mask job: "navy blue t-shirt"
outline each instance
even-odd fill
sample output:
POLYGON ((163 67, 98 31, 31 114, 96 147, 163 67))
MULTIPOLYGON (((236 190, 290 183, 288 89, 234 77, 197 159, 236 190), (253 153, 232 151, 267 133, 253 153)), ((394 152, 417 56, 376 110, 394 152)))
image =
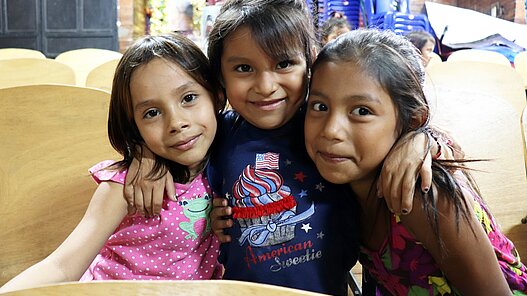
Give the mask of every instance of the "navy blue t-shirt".
POLYGON ((301 110, 285 126, 272 130, 265 130, 254 127, 232 110, 223 114, 219 124, 216 145, 208 169, 209 180, 215 192, 228 199, 234 213, 234 226, 226 231, 232 238, 231 244, 222 244, 220 258, 226 270, 223 278, 271 284, 336 295, 347 295, 346 274, 356 262, 358 254, 358 223, 357 206, 348 186, 330 184, 320 176, 305 150, 303 132, 304 114, 301 110))

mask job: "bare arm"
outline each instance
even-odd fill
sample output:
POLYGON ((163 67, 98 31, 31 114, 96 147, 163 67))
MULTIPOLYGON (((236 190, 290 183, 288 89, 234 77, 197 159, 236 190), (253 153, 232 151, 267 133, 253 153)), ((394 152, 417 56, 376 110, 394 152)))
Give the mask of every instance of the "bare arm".
POLYGON ((125 216, 127 208, 126 202, 123 196, 123 185, 111 182, 104 182, 99 185, 92 198, 84 216, 74 230, 58 248, 46 258, 27 269, 0 288, 0 292, 32 287, 37 285, 79 280, 104 244, 125 216))
POLYGON ((427 192, 432 184, 432 158, 437 158, 450 160, 463 158, 464 154, 458 144, 445 132, 435 127, 428 129, 427 133, 421 132, 410 133, 399 140, 386 158, 384 162, 379 181, 377 184, 377 192, 379 197, 384 197, 389 208, 393 212, 399 215, 405 215, 412 211, 412 207, 417 177, 421 176, 421 182, 420 187, 422 192, 427 192))
POLYGON ((480 295, 484 290, 486 295, 511 295, 511 292, 498 264, 493 248, 486 234, 476 218, 472 206, 473 199, 466 193, 464 197, 470 206, 470 222, 460 217, 458 231, 454 210, 447 202, 447 196, 437 196, 439 232, 444 244, 444 249, 441 249, 438 239, 436 238, 423 210, 421 199, 417 195, 414 201, 414 209, 410 214, 401 217, 401 221, 432 255, 447 278, 463 295, 480 295))
POLYGON ((169 198, 176 201, 174 184, 172 175, 167 171, 163 177, 157 180, 148 178, 148 174, 154 166, 155 162, 153 153, 147 147, 142 147, 143 155, 141 162, 134 158, 128 170, 128 173, 125 181, 124 194, 128 204, 128 214, 134 214, 136 211, 142 215, 147 217, 151 217, 159 214, 161 210, 165 189, 169 198))

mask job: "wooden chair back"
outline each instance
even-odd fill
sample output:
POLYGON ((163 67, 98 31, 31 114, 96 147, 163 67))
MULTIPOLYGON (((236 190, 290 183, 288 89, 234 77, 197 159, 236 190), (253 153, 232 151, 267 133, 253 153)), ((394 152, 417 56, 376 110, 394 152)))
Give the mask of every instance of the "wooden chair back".
POLYGON ((527 91, 527 51, 522 51, 516 55, 514 61, 514 65, 515 69, 522 78, 524 87, 527 91))
POLYGON ((525 165, 526 173, 527 175, 527 105, 522 112, 521 120, 522 132, 523 145, 524 149, 525 165))
POLYGON ((111 147, 107 138, 107 117, 110 93, 100 90, 61 85, 33 85, 0 89, 0 177, 0 232, 2 236, 0 247, 0 286, 25 269, 49 255, 69 234, 80 220, 96 187, 87 169, 103 159, 120 159, 111 147))
MULTIPOLYGON (((488 159, 488 161, 473 162, 466 165, 476 170, 472 172, 483 196, 504 232, 516 245, 521 255, 527 256, 527 226, 521 223, 527 208, 527 184, 520 121, 520 112, 516 102, 525 101, 525 95, 523 91, 517 91, 517 99, 505 98, 511 94, 488 91, 481 85, 472 84, 465 82, 465 87, 460 87, 459 83, 444 83, 435 76, 431 79, 436 83, 428 89, 428 95, 436 100, 435 112, 432 116, 432 124, 440 127, 449 132, 462 147, 468 159, 488 159)), ((491 83, 487 81, 483 83, 493 84, 495 88, 501 83, 497 80, 491 83)), ((515 89, 521 88, 518 80, 515 89)), ((463 74, 456 78, 463 81, 463 74)), ((499 73, 495 76, 499 80, 499 73)))
POLYGON ((519 117, 527 102, 524 89, 522 79, 512 67, 491 63, 468 61, 453 61, 437 64, 427 67, 427 87, 432 89, 436 86, 446 86, 451 89, 458 90, 467 90, 484 95, 484 94, 497 96, 509 102, 515 109, 519 117))
POLYGON ((90 48, 84 48, 82 49, 71 50, 59 54, 55 59, 56 60, 69 66, 73 69, 76 75, 76 84, 79 86, 85 86, 86 80, 88 73, 96 67, 110 60, 120 59, 123 55, 119 52, 104 49, 90 48))
POLYGON ((29 58, 46 59, 45 55, 41 52, 37 50, 21 48, 0 48, 0 59, 4 59, 25 58, 29 58))
POLYGON ((12 59, 0 60, 0 88, 12 87, 26 85, 51 83, 62 84, 66 84, 75 85, 75 75, 73 70, 68 66, 51 59, 19 58, 21 59, 12 59))
POLYGON ((206 280, 184 281, 117 281, 74 282, 44 286, 5 293, 1 294, 3 296, 56 296, 69 295, 73 296, 80 295, 100 296, 115 295, 140 296, 148 295, 153 296, 175 295, 188 296, 199 296, 203 295, 212 296, 268 296, 272 295, 289 296, 319 296, 326 295, 301 290, 257 283, 227 280, 206 280))
POLYGON ((510 61, 503 55, 497 52, 487 50, 473 49, 461 49, 463 50, 458 50, 451 53, 447 58, 447 62, 456 61, 476 61, 481 62, 494 63, 503 65, 507 66, 511 66, 510 61))
POLYGON ((114 74, 117 66, 120 60, 121 59, 113 59, 98 66, 92 70, 88 73, 85 85, 88 87, 92 87, 102 89, 111 92, 114 74))
POLYGON ((437 53, 433 52, 431 52, 430 55, 431 58, 429 62, 428 63, 427 67, 438 63, 442 63, 442 59, 441 58, 437 53))

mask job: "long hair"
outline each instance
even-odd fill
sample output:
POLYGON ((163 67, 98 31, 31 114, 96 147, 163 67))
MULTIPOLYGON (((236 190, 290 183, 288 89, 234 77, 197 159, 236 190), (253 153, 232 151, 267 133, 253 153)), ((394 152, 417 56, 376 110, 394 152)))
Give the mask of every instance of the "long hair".
MULTIPOLYGON (((114 149, 123 156, 123 160, 113 166, 118 169, 127 168, 134 158, 141 160, 143 156, 142 150, 144 143, 134 119, 130 86, 131 76, 137 68, 148 63, 157 57, 178 65, 190 76, 202 86, 209 91, 214 101, 214 106, 218 113, 223 109, 225 102, 217 95, 218 83, 211 74, 208 60, 199 48, 190 40, 183 36, 176 34, 157 36, 146 36, 135 42, 124 54, 117 66, 113 81, 108 122, 108 134, 110 142, 114 149)), ((181 165, 160 157, 156 155, 156 162, 149 176, 159 178, 169 169, 177 182, 187 182, 190 174, 186 166, 181 165)))
MULTIPOLYGON (((417 48, 407 39, 388 30, 364 29, 358 29, 342 35, 322 49, 312 69, 314 73, 321 65, 328 62, 341 63, 351 63, 356 65, 379 83, 384 90, 391 98, 396 108, 397 116, 397 128, 399 132, 399 139, 404 139, 415 132, 432 132, 428 126, 430 114, 429 106, 423 90, 425 72, 417 48)), ((432 161, 433 181, 441 195, 454 207, 458 224, 461 216, 469 222, 470 216, 467 204, 460 187, 453 175, 454 170, 460 169, 466 176, 474 190, 478 191, 470 176, 462 164, 463 160, 450 162, 436 159, 432 161)), ((442 241, 439 235, 438 214, 436 203, 436 197, 437 193, 432 190, 424 194, 416 185, 416 191, 422 200, 428 218, 441 245, 442 241)), ((427 149, 431 149, 429 144, 427 149)))
POLYGON ((314 61, 314 51, 316 44, 315 34, 305 0, 231 0, 224 3, 209 35, 208 48, 208 56, 210 60, 213 75, 221 78, 221 58, 223 53, 224 41, 227 36, 242 26, 249 27, 256 42, 269 57, 278 60, 285 60, 300 53, 304 55, 306 62, 306 81, 308 81, 309 69, 314 61))

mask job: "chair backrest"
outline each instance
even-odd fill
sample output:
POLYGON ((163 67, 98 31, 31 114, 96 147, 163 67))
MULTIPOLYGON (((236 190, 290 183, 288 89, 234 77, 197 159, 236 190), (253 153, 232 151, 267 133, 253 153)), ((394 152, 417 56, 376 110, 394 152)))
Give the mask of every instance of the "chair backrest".
POLYGON ((19 58, 21 59, 12 59, 0 60, 0 88, 12 87, 25 85, 51 83, 75 85, 75 72, 68 66, 51 59, 19 58))
POLYGON ((61 85, 34 85, 0 89, 0 104, 2 111, 0 117, 0 194, 0 232, 2 236, 0 250, 0 286, 20 272, 49 255, 67 236, 81 219, 96 186, 87 171, 89 167, 102 160, 109 159, 120 159, 117 154, 111 147, 107 138, 107 116, 109 104, 109 93, 101 90, 61 85))
POLYGON ((524 151, 525 163, 526 175, 527 173, 527 105, 523 110, 521 119, 522 131, 522 135, 524 151))
POLYGON ((50 296, 69 295, 73 296, 80 295, 100 296, 113 295, 142 296, 146 295, 153 296, 175 295, 196 296, 206 295, 213 296, 267 296, 271 295, 290 296, 319 296, 326 295, 302 290, 249 282, 226 280, 206 280, 184 281, 167 281, 163 280, 155 281, 127 281, 113 280, 111 281, 73 282, 44 286, 16 291, 6 293, 1 295, 10 296, 50 296))
POLYGON ((69 65, 74 71, 76 75, 76 84, 80 86, 85 86, 86 78, 89 72, 96 67, 110 60, 122 58, 122 53, 104 49, 90 48, 85 48, 81 49, 71 50, 59 54, 55 59, 60 62, 69 65))
POLYGON ((514 59, 514 65, 515 69, 522 78, 523 79, 524 87, 527 91, 527 51, 522 51, 517 54, 514 59))
POLYGON ((452 52, 448 57, 446 61, 448 62, 455 61, 476 61, 481 62, 494 63, 509 66, 511 66, 510 61, 503 55, 497 52, 492 51, 488 50, 472 49, 464 49, 458 50, 452 52))
POLYGON ((92 87, 102 89, 107 91, 111 91, 112 87, 113 79, 115 72, 115 70, 120 60, 121 59, 113 59, 102 64, 98 66, 89 72, 87 76, 85 85, 88 87, 92 87))
POLYGON ((469 90, 477 93, 498 96, 508 101, 515 109, 519 117, 527 102, 522 80, 519 75, 512 67, 491 63, 472 61, 451 61, 431 65, 426 68, 427 74, 427 83, 431 89, 435 86, 447 86, 452 89, 461 90, 469 90))
POLYGON ((46 59, 45 55, 41 52, 37 50, 21 48, 0 48, 0 59, 26 58, 33 58, 46 59))
MULTIPOLYGON (((520 121, 520 112, 517 106, 513 106, 510 99, 497 92, 486 92, 484 86, 476 86, 465 81, 465 87, 459 86, 463 82, 451 83, 443 83, 437 76, 431 78, 436 84, 428 86, 428 96, 435 100, 436 104, 432 118, 432 123, 448 131, 462 147, 468 159, 490 159, 486 161, 467 163, 469 167, 477 170, 472 172, 485 200, 507 236, 516 244, 520 254, 527 254, 527 237, 525 233, 525 226, 520 222, 524 218, 527 207, 527 185, 520 121)), ((467 71, 459 74, 455 73, 451 79, 464 80, 463 75, 467 75, 467 71)), ((520 90, 516 101, 525 100, 525 94, 520 90)), ((487 84, 499 85, 501 81, 487 82, 487 84)), ((501 74, 495 74, 496 78, 501 74)))
POLYGON ((442 59, 441 58, 437 53, 433 52, 431 52, 430 55, 431 58, 429 62, 427 67, 428 67, 434 64, 441 63, 442 63, 442 59))

